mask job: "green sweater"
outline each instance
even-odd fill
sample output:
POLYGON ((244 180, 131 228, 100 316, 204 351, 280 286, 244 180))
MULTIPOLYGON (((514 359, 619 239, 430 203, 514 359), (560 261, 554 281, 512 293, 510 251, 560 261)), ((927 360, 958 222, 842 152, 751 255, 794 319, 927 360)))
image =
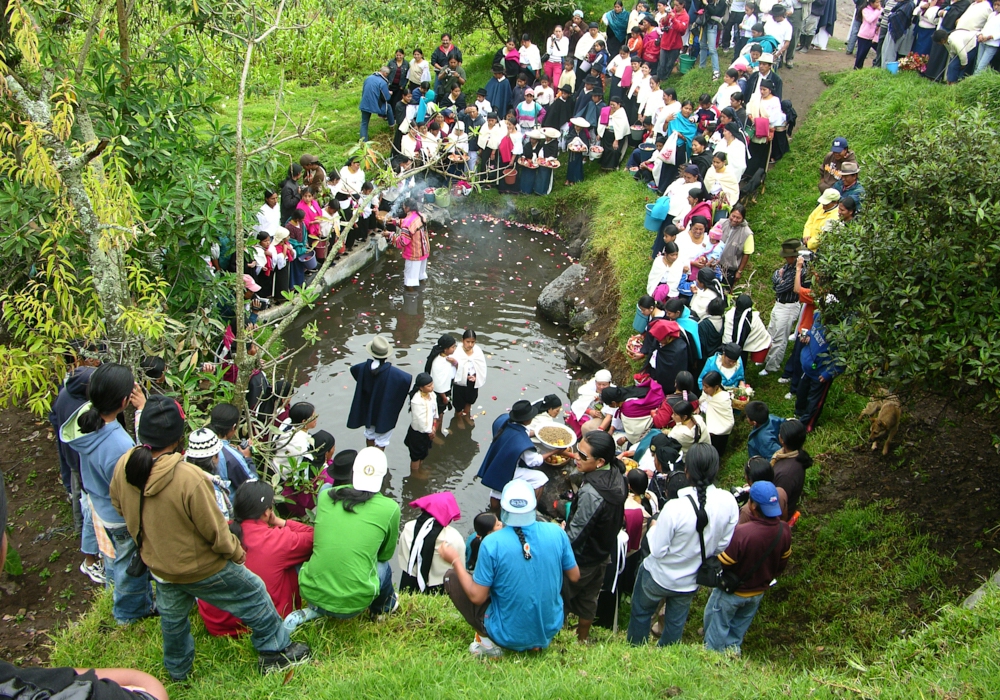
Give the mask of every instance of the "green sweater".
POLYGON ((323 491, 318 495, 312 557, 300 568, 299 581, 302 597, 311 604, 329 612, 351 614, 360 612, 369 606, 379 593, 380 585, 376 563, 389 561, 394 555, 398 537, 400 521, 400 507, 392 500, 378 493, 368 501, 355 507, 355 513, 346 512, 340 502, 334 502, 330 497, 330 491, 323 491))

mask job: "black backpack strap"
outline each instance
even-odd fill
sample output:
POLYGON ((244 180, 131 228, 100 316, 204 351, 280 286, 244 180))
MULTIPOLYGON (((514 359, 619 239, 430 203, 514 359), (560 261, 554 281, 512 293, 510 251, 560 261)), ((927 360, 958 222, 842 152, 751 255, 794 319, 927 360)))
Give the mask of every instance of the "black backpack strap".
POLYGON ((135 539, 137 547, 137 551, 141 551, 143 539, 142 523, 144 499, 144 489, 140 490, 139 513, 139 527, 135 539))
POLYGON ((696 514, 696 530, 698 534, 701 551, 701 558, 703 563, 707 560, 703 533, 704 528, 698 526, 698 517, 700 514, 700 510, 697 503, 695 501, 690 495, 686 495, 686 498, 691 502, 696 514))

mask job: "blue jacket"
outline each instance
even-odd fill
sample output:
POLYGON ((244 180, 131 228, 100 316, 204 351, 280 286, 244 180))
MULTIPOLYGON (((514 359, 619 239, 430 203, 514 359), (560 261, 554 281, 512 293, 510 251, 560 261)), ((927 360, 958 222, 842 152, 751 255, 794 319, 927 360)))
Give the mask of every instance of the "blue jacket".
MULTIPOLYGON (((87 400, 87 392, 90 378, 96 368, 90 367, 79 367, 67 376, 53 404, 48 418, 57 436, 60 436, 60 429, 63 425, 87 400)), ((60 461, 61 475, 65 487, 70 490, 72 472, 79 472, 80 456, 59 437, 58 441, 58 449, 60 461)))
POLYGON ((686 307, 682 310, 681 316, 676 321, 681 328, 687 332, 696 351, 698 359, 702 359, 703 357, 700 341, 698 326, 698 322, 691 317, 690 309, 686 307))
POLYGON ((384 77, 379 73, 373 73, 364 80, 361 99, 359 107, 361 111, 368 112, 384 116, 388 113, 390 96, 388 83, 384 77))
POLYGON ((108 525, 125 525, 125 520, 112 505, 109 490, 116 463, 129 450, 135 446, 134 441, 116 420, 91 433, 82 433, 77 423, 78 416, 90 409, 90 402, 85 402, 73 413, 61 427, 58 437, 79 455, 82 486, 89 496, 97 515, 108 525))
POLYGON ((511 104, 512 100, 512 90, 510 81, 506 79, 498 80, 494 77, 489 80, 485 87, 487 94, 486 96, 493 109, 502 121, 510 108, 517 106, 511 104))
POLYGON ((781 448, 778 436, 781 425, 786 421, 782 417, 769 416, 768 422, 753 429, 748 437, 747 444, 749 458, 760 456, 770 460, 781 448))
POLYGON ((349 430, 363 427, 372 428, 378 433, 385 433, 395 428, 400 413, 406 400, 412 379, 411 375, 395 367, 391 363, 383 361, 376 370, 371 371, 371 359, 351 367, 350 372, 357 382, 356 388, 347 423, 349 430))
MULTIPOLYGON (((741 381, 744 381, 745 377, 743 362, 741 358, 737 360, 737 368, 732 377, 727 378, 720 372, 719 372, 722 377, 722 384, 724 388, 730 388, 738 386, 741 381)), ((703 379, 708 372, 715 371, 719 371, 719 360, 722 353, 718 353, 708 358, 703 369, 698 378, 698 388, 702 389, 703 379)))
POLYGON ((229 483, 229 495, 231 499, 235 497, 236 492, 240 485, 248 481, 257 481, 258 479, 255 467, 234 447, 226 440, 222 440, 222 449, 219 454, 217 468, 218 474, 222 480, 229 483))
POLYGON ((816 380, 821 379, 828 382, 833 380, 842 371, 825 336, 825 330, 820 319, 820 312, 814 315, 813 327, 807 332, 810 341, 802 347, 800 359, 803 373, 811 378, 816 380))
POLYGON ((500 492, 507 483, 513 479, 516 468, 519 464, 521 454, 527 450, 534 449, 534 445, 528 435, 526 426, 516 423, 510 422, 509 414, 502 414, 493 422, 493 440, 487 452, 477 475, 485 486, 500 492))

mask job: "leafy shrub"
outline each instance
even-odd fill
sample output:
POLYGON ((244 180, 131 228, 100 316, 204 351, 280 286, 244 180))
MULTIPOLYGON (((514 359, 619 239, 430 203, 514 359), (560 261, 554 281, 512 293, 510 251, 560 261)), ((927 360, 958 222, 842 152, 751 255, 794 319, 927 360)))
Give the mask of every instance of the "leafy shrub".
POLYGON ((989 144, 1000 140, 1000 128, 982 106, 954 112, 932 129, 913 119, 902 131, 910 136, 875 152, 863 163, 862 176, 868 195, 861 218, 824 238, 817 269, 821 275, 823 291, 835 294, 837 302, 823 305, 830 332, 849 373, 872 379, 901 391, 962 392, 989 406, 1000 404, 1000 201, 994 185, 1000 180, 1000 154, 987 148, 970 148, 970 143, 989 144))

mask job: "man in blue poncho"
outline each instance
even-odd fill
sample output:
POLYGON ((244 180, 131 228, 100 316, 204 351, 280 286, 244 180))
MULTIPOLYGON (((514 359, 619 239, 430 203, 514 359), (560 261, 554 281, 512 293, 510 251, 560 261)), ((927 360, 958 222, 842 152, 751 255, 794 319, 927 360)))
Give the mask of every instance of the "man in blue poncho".
POLYGON ((505 76, 503 66, 499 64, 495 64, 492 68, 493 76, 487 83, 485 88, 487 101, 492 105, 493 109, 498 115, 500 119, 504 119, 510 109, 516 106, 512 104, 512 88, 510 82, 505 76))
POLYGON ((492 425, 493 439, 477 475, 485 486, 491 489, 490 500, 491 510, 499 515, 501 494, 505 485, 514 478, 526 480, 535 491, 537 498, 549 478, 539 468, 546 457, 556 452, 539 453, 529 437, 527 427, 537 412, 529 400, 518 400, 512 407, 510 413, 499 416, 492 425))
POLYGON ((352 366, 350 371, 357 384, 347 423, 348 429, 365 428, 364 435, 367 444, 383 450, 387 447, 411 385, 411 375, 393 366, 387 360, 394 350, 385 339, 378 335, 366 345, 366 349, 373 359, 352 366))

